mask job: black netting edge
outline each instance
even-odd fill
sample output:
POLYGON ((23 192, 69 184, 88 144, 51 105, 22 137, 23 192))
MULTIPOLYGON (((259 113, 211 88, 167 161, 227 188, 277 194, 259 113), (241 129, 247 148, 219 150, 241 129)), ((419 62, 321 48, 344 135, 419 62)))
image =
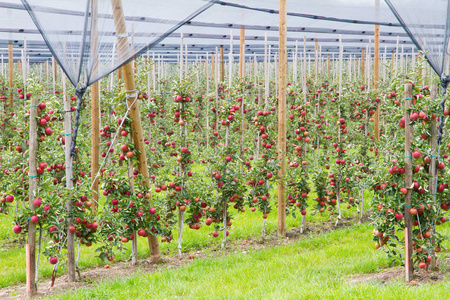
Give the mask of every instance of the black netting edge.
MULTIPOLYGON (((447 51, 449 35, 450 25, 450 10, 449 12, 450 6, 450 1, 448 1, 447 4, 447 16, 445 28, 444 39, 444 47, 443 51, 441 67, 443 73, 444 71, 446 52, 448 55, 447 51)), ((447 85, 446 87, 445 85, 445 91, 447 87, 447 85)), ((448 81, 447 82, 446 80, 447 84, 448 85, 448 81)))
POLYGON ((163 35, 151 43, 144 47, 139 51, 107 73, 100 77, 94 81, 88 81, 83 87, 76 87, 78 86, 81 74, 81 70, 84 63, 84 55, 88 15, 90 6, 90 0, 87 3, 87 9, 85 15, 85 20, 80 61, 78 76, 76 83, 72 81, 66 70, 62 65, 56 54, 51 46, 43 29, 27 0, 21 0, 41 34, 53 56, 76 89, 76 94, 78 98, 74 128, 71 146, 71 157, 75 157, 76 139, 79 126, 79 122, 82 100, 87 88, 88 87, 103 77, 108 75, 124 65, 128 63, 152 47, 159 43, 172 33, 191 20, 212 6, 215 2, 210 1, 205 5, 189 16, 184 20, 173 27, 163 35))
POLYGON ((90 14, 89 11, 90 13, 91 0, 88 0, 86 9, 84 17, 84 27, 82 39, 81 44, 81 51, 79 67, 78 71, 77 84, 79 83, 82 71, 82 68, 84 64, 84 56, 86 45, 86 35, 88 26, 88 22, 90 14))
POLYGON ((62 67, 62 64, 52 47, 51 47, 46 35, 45 35, 41 25, 38 20, 27 0, 21 0, 24 6, 28 12, 33 21, 44 40, 49 50, 52 54, 54 58, 61 67, 63 71, 66 75, 67 77, 74 87, 76 87, 78 83, 73 81, 72 79, 69 75, 66 69, 62 67))
MULTIPOLYGON (((130 62, 139 56, 143 54, 148 50, 152 48, 170 35, 184 25, 208 9, 215 4, 215 0, 208 0, 206 5, 203 6, 173 27, 170 29, 168 31, 152 42, 143 47, 137 52, 128 59, 123 62, 117 66, 109 72, 98 78, 92 81, 88 78, 87 86, 89 86, 101 79, 102 77, 106 76, 115 71, 124 65, 130 62)), ((22 0, 25 1, 27 0, 22 0)))
MULTIPOLYGON (((291 12, 287 12, 287 15, 290 16, 306 18, 320 20, 332 21, 348 23, 355 24, 376 25, 376 24, 385 26, 396 27, 401 27, 401 24, 398 24, 386 22, 375 22, 360 20, 355 20, 340 18, 322 16, 316 15, 297 13, 291 12)), ((235 3, 233 3, 217 0, 213 0, 216 4, 250 10, 274 14, 278 14, 279 12, 278 10, 261 8, 251 7, 235 3)))
MULTIPOLYGON (((390 0, 385 0, 386 3, 402 26, 406 32, 417 48, 418 50, 423 51, 424 51, 412 33, 409 28, 403 20, 393 5, 390 0)), ((440 78, 441 75, 437 67, 431 61, 427 59, 428 62, 433 69, 440 78)), ((427 55, 425 55, 425 58, 427 58, 427 55)))

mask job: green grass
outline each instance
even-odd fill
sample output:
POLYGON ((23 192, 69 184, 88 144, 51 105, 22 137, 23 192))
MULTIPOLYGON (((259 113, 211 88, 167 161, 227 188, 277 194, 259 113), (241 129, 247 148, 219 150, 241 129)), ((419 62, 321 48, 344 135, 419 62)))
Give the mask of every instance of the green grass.
POLYGON ((13 216, 11 215, 4 215, 2 214, 0 218, 0 241, 6 241, 12 238, 14 234, 13 233, 12 228, 13 216))
POLYGON ((450 283, 445 281, 438 284, 415 287, 407 287, 401 281, 393 282, 383 285, 368 283, 360 285, 350 284, 347 279, 350 275, 377 271, 388 264, 386 256, 382 251, 375 251, 371 239, 371 228, 367 224, 363 224, 325 234, 302 239, 293 244, 255 251, 245 254, 235 254, 225 257, 196 260, 178 269, 166 270, 154 273, 139 273, 128 278, 101 282, 92 289, 84 289, 52 297, 59 299, 196 299, 400 299, 448 299, 450 295, 450 283))
MULTIPOLYGON (((25 251, 24 247, 19 247, 17 241, 20 240, 25 241, 26 235, 17 236, 12 231, 13 223, 13 219, 12 215, 0 215, 0 265, 2 268, 0 279, 0 288, 27 281, 26 280, 25 266, 25 251)), ((262 227, 262 215, 258 212, 252 212, 248 209, 246 213, 241 213, 232 208, 230 210, 234 217, 229 239, 234 240, 260 236, 262 227)), ((188 252, 193 250, 220 244, 220 238, 212 238, 213 227, 204 226, 199 230, 192 230, 184 225, 183 236, 183 250, 188 252)), ((99 266, 105 263, 96 257, 95 249, 98 247, 95 244, 89 248, 82 246, 81 250, 80 265, 81 269, 99 266)), ((50 277, 52 272, 52 266, 47 260, 45 256, 41 255, 39 270, 40 277, 50 277)), ((269 233, 276 231, 277 223, 277 211, 275 205, 273 205, 274 209, 270 214, 266 222, 266 232, 269 233)), ((175 228, 173 234, 174 240, 170 243, 161 243, 161 253, 175 253, 177 250, 177 240, 178 234, 175 228)), ((138 258, 148 258, 148 247, 147 240, 143 238, 138 238, 138 258)), ((307 218, 307 222, 320 222, 330 219, 336 220, 336 216, 330 216, 328 212, 324 212, 323 215, 318 214, 314 216, 308 213, 307 218)), ((294 227, 299 227, 301 223, 301 218, 299 212, 296 219, 291 216, 287 216, 287 229, 294 227)), ((123 253, 116 253, 115 260, 125 260, 129 258, 131 254, 131 242, 126 245, 129 249, 123 253)), ((349 210, 342 205, 343 217, 356 216, 356 212, 354 208, 349 210)), ((198 164, 193 167, 200 174, 205 174, 205 165, 198 164)), ((313 199, 317 196, 313 191, 309 199, 309 204, 312 208, 316 203, 313 199)), ((276 186, 271 190, 271 195, 277 195, 276 186)), ((371 192, 366 192, 365 199, 371 199, 371 192)), ((64 273, 65 269, 60 267, 58 274, 64 273)), ((100 202, 105 202, 105 197, 101 196, 100 202)), ((43 240, 43 249, 47 242, 43 240)), ((366 210, 369 205, 365 204, 366 210)))
MULTIPOLYGON (((0 287, 4 287, 26 281, 25 249, 14 244, 11 244, 12 239, 19 239, 12 231, 12 226, 13 220, 12 216, 2 216, 0 219, 0 266, 2 266, 2 276, 0 276, 0 287)), ((261 235, 262 223, 263 219, 260 213, 248 210, 244 213, 239 213, 235 210, 231 209, 234 216, 233 225, 230 231, 229 240, 243 239, 251 237, 257 237, 261 235)), ((214 227, 204 226, 199 230, 193 230, 185 226, 183 232, 183 250, 188 251, 220 244, 220 238, 213 238, 211 234, 214 227)), ((103 265, 104 264, 101 260, 97 258, 95 252, 96 244, 89 248, 82 246, 81 251, 80 263, 79 264, 82 269, 103 265)), ((39 269, 40 277, 51 277, 52 266, 47 260, 45 256, 41 255, 40 265, 39 269)), ((275 209, 270 213, 266 223, 266 232, 270 233, 275 231, 277 226, 277 210, 275 209)), ((174 241, 170 243, 161 243, 161 252, 166 254, 169 247, 169 253, 176 253, 177 249, 177 231, 174 229, 174 241)), ((143 238, 138 238, 138 258, 148 258, 148 246, 147 239, 143 238)), ((328 212, 321 215, 307 215, 307 222, 320 222, 330 219, 334 220, 337 216, 329 216, 328 212)), ((294 218, 288 215, 287 220, 287 228, 299 227, 301 223, 301 217, 294 218)), ((125 244, 129 249, 123 253, 117 253, 116 260, 124 260, 129 258, 131 253, 131 243, 125 244)), ((342 210, 344 217, 357 215, 355 209, 348 210, 344 206, 342 210)), ((312 193, 310 199, 310 206, 315 205, 314 197, 314 193, 312 193)), ((65 269, 59 268, 58 274, 64 273, 65 269)))
MULTIPOLYGON (((150 274, 138 274, 127 279, 101 283, 98 287, 92 290, 81 290, 72 295, 63 295, 60 299, 114 299, 151 298, 172 299, 176 297, 202 299, 210 296, 221 299, 243 298, 248 299, 279 299, 328 299, 353 298, 358 299, 381 293, 385 297, 404 299, 409 298, 411 291, 398 283, 383 287, 369 285, 353 286, 347 284, 342 280, 348 274, 372 272, 388 264, 384 252, 374 251, 370 226, 365 224, 322 235, 307 237, 292 245, 215 259, 196 260, 192 264, 176 270, 171 270, 150 274)), ((3 216, 0 220, 0 265, 2 269, 0 280, 0 288, 26 281, 24 248, 15 246, 10 242, 18 237, 11 232, 12 216, 3 216)), ((261 236, 262 219, 261 213, 253 212, 237 213, 233 210, 234 218, 229 240, 236 240, 261 236)), ((197 249, 220 244, 220 239, 211 237, 212 227, 204 226, 199 230, 190 230, 185 226, 183 234, 183 249, 188 252, 197 249)), ((80 266, 83 269, 104 265, 102 261, 95 257, 95 245, 89 248, 82 246, 80 266)), ((314 215, 307 214, 307 223, 320 223, 326 220, 335 220, 336 216, 326 213, 314 215)), ((41 255, 40 270, 40 277, 49 277, 53 266, 41 255)), ((277 211, 273 210, 266 222, 266 232, 275 232, 277 224, 277 211)), ((138 238, 138 256, 142 259, 148 257, 147 239, 138 238)), ((176 243, 161 243, 161 253, 176 253, 176 243)), ((301 218, 287 217, 287 229, 300 226, 301 218)), ((115 256, 117 260, 125 260, 129 258, 131 249, 115 256)), ((342 208, 344 218, 356 215, 355 209, 349 209, 342 208)), ((439 228, 443 234, 450 234, 450 225, 446 223, 439 228)), ((439 287, 436 292, 440 295, 444 295, 442 290, 449 287, 441 283, 432 287, 439 287)), ((310 198, 310 206, 314 205, 314 192, 310 198)), ((427 293, 418 292, 418 299, 427 293)), ((370 193, 366 193, 366 199, 370 199, 370 193)), ((174 241, 178 233, 174 230, 174 241)), ((60 269, 59 274, 64 273, 65 269, 60 269)), ((415 287, 412 291, 424 289, 415 287)), ((130 249, 132 244, 126 244, 130 249)))

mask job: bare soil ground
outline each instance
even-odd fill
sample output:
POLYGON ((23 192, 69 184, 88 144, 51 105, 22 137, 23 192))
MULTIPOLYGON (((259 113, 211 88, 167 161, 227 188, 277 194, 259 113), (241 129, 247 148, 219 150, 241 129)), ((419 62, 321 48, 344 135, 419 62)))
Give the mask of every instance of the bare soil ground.
MULTIPOLYGON (((348 283, 357 285, 360 284, 364 284, 368 283, 382 286, 392 282, 404 282, 404 267, 392 267, 383 269, 376 273, 368 274, 355 274, 348 278, 348 283)), ((442 281, 448 281, 450 277, 450 258, 445 258, 438 262, 440 265, 438 270, 419 270, 414 272, 413 279, 407 285, 414 286, 418 286, 426 284, 431 284, 436 283, 442 281)))

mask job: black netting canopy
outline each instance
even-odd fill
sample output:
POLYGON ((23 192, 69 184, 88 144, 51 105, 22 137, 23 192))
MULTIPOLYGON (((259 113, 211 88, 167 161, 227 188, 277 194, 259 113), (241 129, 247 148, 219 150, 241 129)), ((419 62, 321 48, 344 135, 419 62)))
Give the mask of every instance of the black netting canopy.
POLYGON ((157 44, 184 24, 208 8, 212 3, 200 0, 188 1, 179 1, 173 0, 159 1, 158 5, 152 6, 148 3, 157 1, 121 1, 99 0, 67 1, 59 1, 23 0, 24 5, 42 36, 46 44, 74 86, 81 84, 88 86, 133 58, 139 53, 157 44), (162 19, 158 18, 169 11, 174 15, 173 20, 162 19), (125 22, 124 26, 117 28, 117 19, 121 17, 122 12, 125 22), (151 11, 152 17, 139 16, 145 11, 151 11))
MULTIPOLYGON (((160 1, 146 1, 128 0, 123 2, 123 10, 126 22, 128 42, 132 46, 131 57, 150 47, 150 54, 162 55, 166 62, 174 62, 179 52, 181 34, 188 47, 188 59, 193 60, 212 52, 221 45, 225 46, 225 51, 229 51, 230 35, 234 35, 235 52, 238 56, 239 32, 241 25, 245 27, 247 57, 251 57, 255 54, 259 60, 264 52, 265 34, 268 43, 276 53, 278 42, 278 1, 269 0, 225 1, 182 1, 178 0, 160 1)), ((73 83, 78 83, 76 79, 83 77, 85 83, 91 83, 125 61, 118 58, 117 38, 112 17, 111 1, 56 1, 36 0, 24 1, 25 5, 19 0, 0 1, 0 52, 6 56, 6 44, 10 41, 14 42, 15 56, 19 58, 25 39, 27 43, 27 53, 31 62, 48 60, 53 53, 73 83), (90 13, 94 6, 97 10, 97 49, 92 49, 90 29, 92 25, 90 13), (95 73, 93 57, 98 57, 102 62, 95 73), (25 6, 30 9, 35 22, 27 12, 25 6), (83 61, 83 68, 79 68, 79 61, 83 61)), ((380 37, 381 49, 389 53, 404 45, 404 53, 410 53, 415 46, 395 16, 384 1, 372 1, 349 0, 332 1, 328 0, 314 1, 288 1, 288 51, 292 54, 297 43, 302 43, 306 39, 308 52, 314 52, 314 41, 319 41, 322 53, 338 53, 338 41, 341 34, 345 55, 352 54, 359 55, 373 37, 375 24, 380 24, 380 37)))
POLYGON ((450 24, 450 20, 449 16, 450 12, 450 1, 440 0, 435 0, 427 1, 426 5, 423 5, 423 1, 399 0, 385 0, 398 20, 418 49, 428 52, 426 57, 434 70, 439 76, 444 73, 448 73, 449 36, 450 24), (420 10, 416 9, 420 6, 420 10))
MULTIPOLYGON (((26 56, 33 62, 48 61, 53 55, 74 86, 86 87, 142 53, 155 57, 162 57, 166 63, 176 62, 180 51, 180 39, 183 37, 187 60, 204 59, 207 53, 212 53, 222 45, 227 53, 231 49, 230 40, 234 51, 227 59, 239 54, 239 29, 245 27, 245 54, 247 58, 261 61, 267 44, 271 47, 272 53, 276 53, 278 46, 278 1, 270 0, 221 1, 217 0, 169 0, 165 1, 147 0, 83 0, 79 1, 57 0, 8 0, 0 2, 0 55, 5 62, 7 58, 7 45, 11 40, 14 45, 14 58, 22 57, 22 49, 27 45, 26 56), (122 17, 124 21, 118 29, 117 17, 122 17), (115 15, 119 10, 122 16, 115 15)), ((361 55, 361 50, 373 46, 374 24, 380 25, 380 38, 381 50, 386 55, 402 50, 403 55, 421 50, 429 52, 427 57, 433 69, 441 76, 448 68, 449 1, 433 0, 423 7, 418 1, 396 0, 321 0, 317 1, 297 0, 287 2, 287 14, 288 34, 287 39, 288 59, 292 60, 299 44, 306 43, 306 51, 313 54, 315 41, 319 42, 321 55, 338 54, 340 40, 343 46, 344 57, 361 55)))
MULTIPOLYGON (((116 1, 106 0, 85 0, 79 1, 57 0, 0 0, 0 55, 5 63, 7 59, 7 45, 11 40, 14 45, 14 58, 20 58, 25 42, 27 46, 26 55, 32 63, 46 61, 54 56, 74 86, 87 86, 144 52, 152 57, 161 57, 166 63, 177 62, 180 51, 180 40, 182 36, 186 49, 185 58, 191 61, 204 58, 222 45, 227 53, 232 48, 234 53, 224 59, 239 55, 239 29, 245 27, 245 55, 247 59, 262 61, 266 45, 270 45, 272 53, 277 53, 278 43, 278 1, 270 0, 221 1, 217 0, 167 1, 139 0, 116 1), (114 20, 113 3, 120 3, 125 22, 123 32, 118 33, 114 20), (127 50, 123 52, 125 43, 119 44, 126 39, 127 50)), ((441 76, 448 70, 449 1, 433 0, 425 6, 418 1, 400 0, 323 0, 315 1, 297 0, 287 2, 287 13, 288 34, 287 39, 288 59, 292 60, 297 48, 306 42, 306 52, 313 53, 315 41, 319 42, 321 55, 338 54, 340 39, 343 46, 344 58, 361 56, 361 50, 373 46, 374 24, 379 24, 381 50, 386 56, 401 51, 405 55, 422 50, 428 52, 427 57, 433 69, 441 76)))

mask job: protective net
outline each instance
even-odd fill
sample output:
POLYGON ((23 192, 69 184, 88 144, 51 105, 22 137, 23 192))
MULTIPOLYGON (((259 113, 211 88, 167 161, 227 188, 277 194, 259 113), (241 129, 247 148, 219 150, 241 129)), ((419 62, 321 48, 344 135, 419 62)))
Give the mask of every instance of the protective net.
POLYGON ((130 61, 140 53, 157 44, 185 23, 212 5, 210 2, 201 0, 182 2, 174 0, 164 1, 148 1, 136 0, 132 1, 110 0, 61 1, 57 0, 45 1, 44 7, 41 0, 23 0, 24 5, 42 36, 49 49, 71 82, 75 86, 78 99, 74 130, 71 147, 72 156, 75 155, 76 142, 82 99, 87 87, 109 73, 130 61), (146 8, 151 9, 152 15, 157 16, 170 10, 174 16, 173 21, 164 20, 156 18, 136 17, 146 8), (143 28, 147 28, 144 32, 143 28))
POLYGON ((24 5, 53 55, 74 86, 88 86, 134 58, 140 53, 157 44, 185 23, 213 4, 205 0, 182 1, 171 0, 165 1, 145 1, 141 0, 125 1, 95 0, 69 1, 51 0, 47 1, 35 0, 23 0, 24 5), (165 14, 170 11, 172 16, 171 20, 157 18, 165 14), (144 17, 142 12, 149 12, 150 17, 144 17))
MULTIPOLYGON (((442 94, 445 95, 450 81, 450 76, 444 74, 448 74, 449 62, 449 49, 450 11, 450 1, 446 0, 435 0, 427 1, 427 5, 421 5, 420 11, 417 8, 421 2, 417 1, 403 0, 386 0, 386 2, 398 20, 417 47, 419 49, 426 52, 426 57, 429 63, 437 75, 441 77, 442 94)), ((442 142, 444 122, 444 113, 446 98, 441 99, 441 106, 442 114, 440 118, 438 133, 438 145, 440 146, 442 142)))
POLYGON ((433 0, 427 1, 426 5, 423 5, 423 1, 399 0, 385 0, 398 20, 417 47, 419 49, 426 52, 428 61, 436 73, 440 76, 448 72, 449 34, 449 25, 450 1, 446 0, 433 0))
MULTIPOLYGON (((273 54, 278 52, 278 1, 268 0, 225 1, 213 0, 193 0, 189 1, 173 0, 162 1, 130 0, 83 0, 79 1, 59 0, 8 0, 0 3, 0 45, 14 40, 16 50, 15 57, 21 56, 20 50, 27 40, 27 55, 31 56, 31 61, 48 60, 53 56, 74 86, 79 97, 73 144, 74 148, 82 95, 88 86, 151 48, 150 56, 163 57, 165 62, 179 62, 180 37, 184 38, 185 51, 184 60, 204 59, 207 53, 215 52, 223 44, 226 52, 230 51, 230 39, 234 50, 225 60, 239 54, 239 28, 245 28, 245 53, 247 58, 261 61, 268 44, 273 54)), ((379 0, 362 1, 356 0, 302 1, 288 1, 287 8, 288 35, 287 39, 288 59, 292 60, 302 42, 306 43, 306 52, 313 53, 316 41, 320 43, 320 53, 338 55, 340 42, 343 47, 344 58, 359 56, 374 37, 374 24, 380 24, 380 43, 385 56, 389 53, 398 53, 401 45, 403 54, 414 52, 414 45, 409 36, 386 3, 379 0)), ((437 57, 433 52, 431 60, 435 69, 437 57)), ((435 40, 423 44, 436 45, 435 40)))
MULTIPOLYGON (((150 45, 152 54, 164 56, 164 62, 176 62, 179 51, 181 33, 183 30, 184 42, 189 47, 185 57, 191 61, 200 57, 204 59, 207 52, 211 53, 224 44, 225 51, 229 51, 230 35, 233 35, 235 53, 238 54, 239 30, 241 26, 245 26, 246 46, 246 54, 248 58, 264 54, 265 34, 273 53, 277 52, 278 38, 278 2, 270 0, 216 1, 210 8, 211 2, 205 1, 144 1, 126 0, 123 5, 129 44, 133 44, 133 54, 150 45), (171 33, 180 23, 185 25, 171 33)), ((111 1, 96 1, 98 9, 98 47, 97 52, 102 63, 95 69, 85 72, 96 65, 89 57, 94 51, 90 51, 90 22, 87 18, 88 1, 59 1, 35 0, 27 1, 34 13, 46 38, 44 40, 20 0, 0 0, 0 47, 0 52, 6 55, 7 41, 13 41, 15 58, 20 57, 24 42, 27 39, 27 54, 32 62, 49 60, 52 55, 51 50, 60 57, 59 62, 66 69, 71 69, 71 81, 84 76, 83 83, 90 83, 120 64, 117 55, 117 39, 111 13, 111 1), (81 47, 84 42, 84 70, 79 70, 81 47), (86 23, 87 34, 84 39, 81 35, 86 23)), ((373 37, 375 24, 380 24, 380 37, 381 49, 388 53, 395 52, 403 45, 405 53, 410 53, 414 45, 384 1, 374 0, 361 1, 357 0, 317 1, 298 0, 287 2, 288 52, 294 52, 297 42, 302 43, 305 37, 308 52, 314 52, 314 41, 318 41, 321 47, 321 52, 338 54, 338 41, 341 34, 345 58, 348 54, 359 55, 373 37)))

